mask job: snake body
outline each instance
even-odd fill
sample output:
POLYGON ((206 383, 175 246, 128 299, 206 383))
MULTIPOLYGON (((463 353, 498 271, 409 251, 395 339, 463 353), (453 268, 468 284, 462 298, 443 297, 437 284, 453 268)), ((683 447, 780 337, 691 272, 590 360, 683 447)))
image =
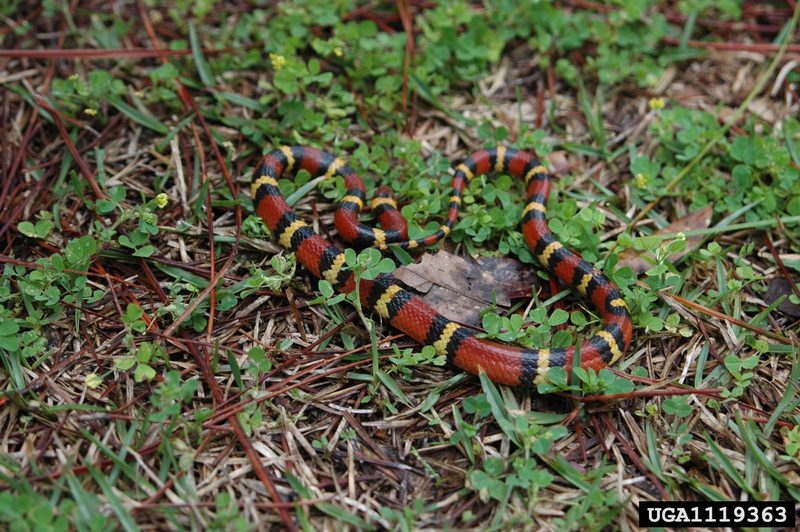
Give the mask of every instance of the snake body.
MULTIPOLYGON (((632 336, 632 322, 627 306, 619 290, 605 275, 564 247, 549 230, 545 217, 551 177, 544 166, 530 154, 510 148, 500 147, 475 152, 455 168, 447 220, 436 232, 424 239, 408 240, 405 222, 391 199, 382 188, 371 202, 371 209, 378 215, 382 228, 375 228, 359 223, 358 216, 365 203, 365 188, 361 179, 344 160, 314 148, 284 146, 266 155, 252 177, 251 192, 255 208, 281 246, 295 253, 298 261, 316 277, 328 280, 339 292, 350 293, 356 288, 354 274, 346 269, 344 252, 319 235, 290 208, 279 190, 278 179, 285 173, 305 169, 313 176, 342 176, 347 191, 335 214, 335 222, 340 236, 355 246, 385 248, 392 244, 411 249, 434 244, 449 233, 457 218, 464 185, 479 174, 505 173, 525 180, 527 199, 522 218, 522 228, 527 244, 544 267, 590 302, 603 321, 603 327, 579 346, 580 367, 598 370, 618 360, 629 346, 632 336)), ((432 346, 451 363, 472 374, 484 371, 493 382, 510 385, 534 386, 546 379, 550 368, 559 367, 570 370, 577 346, 561 348, 522 348, 478 338, 475 331, 446 318, 419 298, 406 291, 388 274, 372 280, 359 280, 361 304, 419 343, 432 346)))

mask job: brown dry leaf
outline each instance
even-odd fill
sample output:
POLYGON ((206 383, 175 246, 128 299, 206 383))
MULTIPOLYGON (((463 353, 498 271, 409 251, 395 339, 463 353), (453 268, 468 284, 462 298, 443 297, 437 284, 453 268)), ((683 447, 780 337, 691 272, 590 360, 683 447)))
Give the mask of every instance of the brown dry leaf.
POLYGON ((411 288, 424 293, 423 299, 447 318, 465 324, 479 324, 481 320, 480 314, 483 309, 493 304, 506 308, 510 307, 511 299, 531 293, 531 286, 540 282, 533 267, 525 265, 514 259, 485 257, 475 260, 451 254, 440 250, 437 254, 425 254, 419 263, 401 267, 395 273, 395 277, 411 288))
POLYGON ((765 302, 770 305, 775 301, 782 296, 787 296, 785 300, 776 309, 789 317, 796 318, 800 318, 800 306, 791 302, 789 298, 793 293, 792 285, 790 281, 782 277, 772 279, 764 296, 765 302))
MULTIPOLYGON (((654 236, 668 234, 697 230, 708 228, 713 210, 711 206, 694 212, 668 225, 654 233, 654 236)), ((644 257, 652 255, 634 250, 627 250, 619 254, 619 266, 630 266, 637 274, 641 274, 651 268, 653 263, 644 257)), ((691 236, 686 238, 686 247, 683 252, 674 254, 668 259, 672 262, 675 262, 699 246, 702 242, 704 238, 701 236, 691 236)))
POLYGON ((566 152, 561 150, 550 153, 547 157, 551 171, 554 175, 563 176, 569 172, 569 164, 566 156, 566 152))

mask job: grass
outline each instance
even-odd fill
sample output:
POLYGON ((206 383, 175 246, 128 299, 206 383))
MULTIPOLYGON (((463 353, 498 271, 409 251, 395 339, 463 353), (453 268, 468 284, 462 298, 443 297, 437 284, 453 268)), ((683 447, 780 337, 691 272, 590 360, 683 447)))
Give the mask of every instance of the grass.
MULTIPOLYGON (((670 4, 648 0, 537 2, 535 8, 510 0, 375 3, 290 1, 274 4, 199 1, 97 3, 12 1, 0 6, 0 174, 0 363, 0 524, 9 529, 381 529, 457 528, 590 529, 637 527, 639 503, 651 500, 800 500, 800 415, 797 316, 780 309, 800 304, 800 132, 796 44, 798 10, 793 3, 693 2, 670 4), (340 296, 296 266, 252 212, 247 183, 260 155, 281 144, 307 144, 347 157, 371 192, 381 184, 392 186, 415 239, 438 227, 447 209, 451 163, 480 147, 500 143, 534 151, 560 173, 547 213, 558 239, 605 269, 621 288, 634 317, 634 343, 619 364, 609 370, 557 372, 533 394, 462 374, 436 355, 364 314, 353 296, 340 296), (704 207, 711 210, 711 225, 668 234, 662 229, 704 207), (639 276, 621 260, 628 253, 646 258, 649 268, 639 276), (792 288, 774 299, 768 289, 780 277, 792 288)), ((519 231, 522 188, 506 175, 473 180, 464 192, 462 214, 442 247, 458 254, 507 256, 537 267, 519 231)), ((556 287, 484 312, 480 334, 526 346, 571 345, 596 329, 598 317, 556 287)), ((279 182, 290 203, 336 242, 331 216, 345 186, 302 173, 279 182)), ((347 267, 366 279, 416 260, 417 255, 347 251, 347 267)))

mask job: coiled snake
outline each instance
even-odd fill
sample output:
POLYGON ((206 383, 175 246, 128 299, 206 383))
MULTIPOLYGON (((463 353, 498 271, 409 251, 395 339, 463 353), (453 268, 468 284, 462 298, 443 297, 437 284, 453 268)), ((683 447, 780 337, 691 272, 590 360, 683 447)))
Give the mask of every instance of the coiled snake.
MULTIPOLYGON (((627 306, 619 290, 605 275, 564 247, 550 232, 545 217, 551 177, 544 166, 528 153, 505 147, 477 151, 455 168, 447 220, 436 232, 426 238, 409 240, 405 223, 394 202, 382 188, 370 203, 383 228, 373 228, 359 223, 358 216, 365 202, 365 188, 361 179, 344 160, 313 148, 284 146, 265 156, 253 176, 251 190, 256 211, 282 246, 295 253, 300 263, 317 277, 326 279, 339 291, 349 293, 355 289, 354 274, 346 269, 344 252, 325 240, 293 212, 281 194, 277 181, 284 173, 305 169, 314 176, 343 177, 347 191, 335 214, 335 223, 341 237, 359 247, 373 246, 382 249, 391 244, 410 249, 433 244, 448 234, 456 221, 465 184, 479 175, 492 172, 508 174, 525 180, 527 199, 522 218, 522 231, 528 245, 543 266, 593 304, 605 325, 580 345, 580 367, 599 369, 618 360, 629 346, 632 336, 632 322, 627 306)), ((419 343, 433 346, 438 354, 465 371, 477 375, 482 369, 493 382, 511 385, 533 386, 544 379, 552 367, 570 368, 577 347, 526 349, 478 338, 475 331, 450 320, 397 284, 390 274, 371 280, 359 280, 361 304, 419 343)))

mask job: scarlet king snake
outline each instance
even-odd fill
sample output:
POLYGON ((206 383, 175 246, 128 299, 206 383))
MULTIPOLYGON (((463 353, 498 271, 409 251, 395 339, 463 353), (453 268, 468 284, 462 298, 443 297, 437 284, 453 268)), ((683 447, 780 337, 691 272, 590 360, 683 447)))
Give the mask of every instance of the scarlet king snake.
MULTIPOLYGON (((481 174, 492 172, 509 174, 526 180, 527 199, 522 218, 522 230, 527 243, 544 267, 591 302, 604 322, 603 328, 582 343, 579 350, 581 367, 598 370, 620 358, 631 342, 632 326, 630 314, 619 290, 602 273, 567 249, 550 232, 545 217, 551 178, 545 167, 528 153, 505 147, 477 151, 455 168, 447 220, 434 234, 422 239, 408 240, 406 223, 385 189, 380 189, 370 204, 384 229, 372 228, 358 222, 358 215, 365 201, 365 188, 361 179, 344 160, 313 148, 285 146, 266 155, 252 178, 251 191, 256 211, 283 247, 294 252, 301 264, 317 277, 326 279, 339 291, 349 293, 355 289, 354 274, 344 268, 345 256, 342 250, 326 241, 292 211, 280 193, 277 181, 283 174, 303 168, 314 176, 343 177, 347 192, 335 214, 335 223, 341 237, 358 247, 373 246, 384 250, 390 244, 410 249, 433 244, 447 235, 457 219, 463 188, 468 181, 481 174)), ((477 375, 482 369, 493 382, 511 385, 533 386, 544 380, 550 368, 561 367, 569 371, 577 347, 526 349, 477 338, 476 332, 446 318, 420 299, 400 287, 389 274, 372 280, 359 280, 361 304, 419 343, 433 346, 438 354, 466 371, 477 375)))

